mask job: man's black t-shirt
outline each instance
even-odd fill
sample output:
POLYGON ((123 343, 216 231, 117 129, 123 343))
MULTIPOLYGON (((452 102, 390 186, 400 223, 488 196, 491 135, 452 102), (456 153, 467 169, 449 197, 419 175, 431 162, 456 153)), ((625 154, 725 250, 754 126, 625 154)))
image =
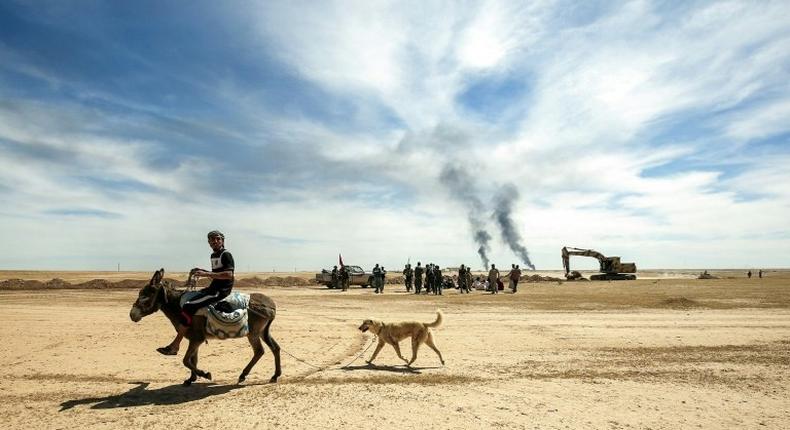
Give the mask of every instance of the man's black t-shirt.
MULTIPOLYGON (((231 271, 235 270, 235 265, 234 260, 230 252, 224 249, 211 253, 211 271, 216 273, 231 270, 231 271)), ((226 293, 229 293, 233 286, 234 282, 232 279, 225 280, 213 279, 209 287, 210 289, 226 293)))

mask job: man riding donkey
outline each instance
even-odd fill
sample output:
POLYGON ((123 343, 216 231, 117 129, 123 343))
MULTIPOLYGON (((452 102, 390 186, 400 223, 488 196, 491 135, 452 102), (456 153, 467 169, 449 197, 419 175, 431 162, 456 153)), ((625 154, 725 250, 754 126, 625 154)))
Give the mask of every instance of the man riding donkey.
POLYGON ((167 346, 158 348, 157 351, 165 355, 177 355, 182 340, 192 322, 192 318, 199 309, 220 301, 229 295, 234 284, 234 261, 231 253, 224 248, 224 234, 214 229, 207 236, 209 245, 213 251, 210 258, 211 264, 211 271, 199 268, 193 268, 189 274, 196 279, 203 277, 212 279, 209 286, 200 290, 189 300, 183 304, 181 314, 180 323, 177 328, 177 334, 173 341, 167 346))

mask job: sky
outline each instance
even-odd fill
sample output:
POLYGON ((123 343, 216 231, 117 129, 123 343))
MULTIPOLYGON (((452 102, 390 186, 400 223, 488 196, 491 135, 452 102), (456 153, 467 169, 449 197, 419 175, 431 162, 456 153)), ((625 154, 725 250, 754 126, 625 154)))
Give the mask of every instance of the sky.
MULTIPOLYGON (((400 270, 406 262, 482 268, 481 245, 487 259, 501 268, 515 263, 540 270, 561 269, 561 247, 591 248, 636 264, 638 268, 765 268, 790 266, 790 3, 786 1, 372 1, 168 1, 8 1, 0 2, 0 232, 8 245, 0 269, 181 271, 208 264, 207 231, 221 229, 239 271, 313 270, 334 265, 341 253, 345 263, 400 270)), ((577 258, 571 265, 583 269, 598 267, 593 259, 577 258)))

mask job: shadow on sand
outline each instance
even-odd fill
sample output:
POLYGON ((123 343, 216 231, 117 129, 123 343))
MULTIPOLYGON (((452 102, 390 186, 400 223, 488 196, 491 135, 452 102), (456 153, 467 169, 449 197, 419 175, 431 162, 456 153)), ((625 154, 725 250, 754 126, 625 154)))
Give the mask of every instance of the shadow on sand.
POLYGON ((368 370, 373 370, 399 373, 422 374, 421 370, 434 369, 438 369, 441 367, 410 367, 403 365, 393 366, 387 365, 381 366, 373 364, 364 364, 366 365, 352 366, 348 366, 340 368, 345 371, 368 370))
POLYGON ((76 406, 92 404, 91 409, 109 409, 123 407, 130 407, 150 405, 168 405, 185 403, 227 393, 244 387, 244 385, 215 385, 211 383, 196 383, 189 387, 185 387, 179 384, 152 390, 147 390, 149 382, 133 382, 137 385, 124 393, 116 395, 69 400, 62 403, 59 412, 70 409, 76 406))

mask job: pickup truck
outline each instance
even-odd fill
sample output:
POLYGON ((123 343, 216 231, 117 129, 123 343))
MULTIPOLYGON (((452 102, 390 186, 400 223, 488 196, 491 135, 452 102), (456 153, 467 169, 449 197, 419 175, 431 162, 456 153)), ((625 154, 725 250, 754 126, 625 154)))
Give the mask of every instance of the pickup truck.
MULTIPOLYGON (((359 266, 346 265, 345 267, 348 272, 349 270, 349 286, 354 285, 359 285, 366 288, 372 285, 373 281, 373 277, 371 273, 367 273, 359 266)), ((331 270, 323 269, 314 276, 317 283, 325 285, 329 288, 333 288, 331 280, 331 270)))

